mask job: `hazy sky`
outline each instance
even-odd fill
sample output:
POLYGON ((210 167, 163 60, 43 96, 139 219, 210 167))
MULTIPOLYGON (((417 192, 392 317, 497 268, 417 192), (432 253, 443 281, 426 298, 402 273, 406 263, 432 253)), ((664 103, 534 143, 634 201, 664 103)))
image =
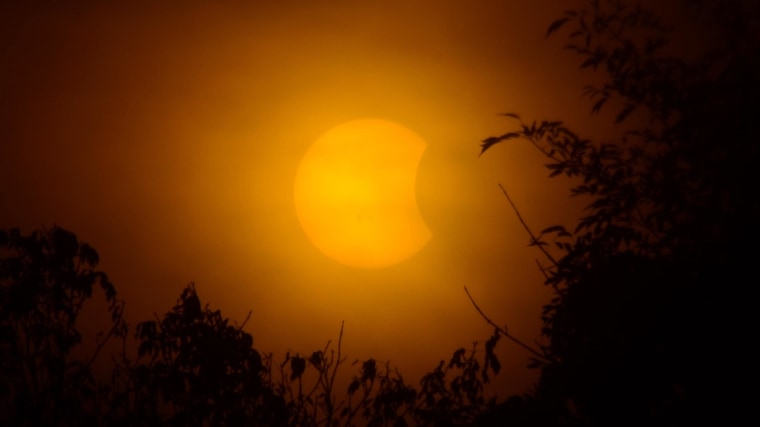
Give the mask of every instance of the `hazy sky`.
MULTIPOLYGON (((586 130, 593 124, 588 103, 580 98, 583 77, 561 39, 544 37, 546 26, 573 1, 385 1, 171 2, 18 2, 0 5, 0 227, 19 226, 25 231, 58 223, 98 249, 102 265, 127 303, 127 315, 132 325, 171 308, 183 287, 193 280, 202 298, 240 322, 253 310, 248 326, 258 349, 282 355, 287 349, 309 353, 335 337, 345 320, 344 350, 351 358, 389 360, 412 380, 458 348, 487 339, 491 331, 471 306, 462 288, 466 285, 487 313, 527 342, 539 336, 541 307, 548 298, 534 260, 539 254, 526 246, 528 238, 496 185, 503 182, 529 223, 538 230, 561 221, 569 224, 570 202, 560 182, 549 181, 541 159, 525 142, 497 148, 478 159, 479 141, 510 129, 511 121, 496 114, 513 110, 527 119, 561 119, 586 130), (417 201, 433 237, 418 255, 399 265, 379 270, 359 270, 332 261, 312 246, 297 221, 293 205, 293 181, 301 157, 319 135, 341 122, 368 117, 395 121, 413 130, 428 143, 417 172, 417 201)), ((518 390, 526 385, 526 352, 504 341, 499 348, 508 371, 501 381, 518 390)))

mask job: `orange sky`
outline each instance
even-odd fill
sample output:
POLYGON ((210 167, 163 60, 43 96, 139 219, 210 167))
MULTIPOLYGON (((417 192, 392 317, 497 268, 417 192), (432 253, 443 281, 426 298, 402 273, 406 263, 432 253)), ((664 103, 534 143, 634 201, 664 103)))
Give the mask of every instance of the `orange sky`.
MULTIPOLYGON (((467 285, 484 310, 527 342, 539 336, 541 307, 548 296, 534 262, 538 253, 526 247, 528 239, 496 185, 502 181, 530 224, 537 230, 558 222, 571 223, 569 202, 561 182, 549 181, 541 158, 525 143, 495 148, 478 159, 480 139, 509 130, 510 121, 496 114, 513 110, 528 119, 561 119, 581 128, 590 128, 589 103, 579 98, 584 80, 573 55, 561 50, 562 40, 544 38, 546 26, 570 3, 563 0, 442 1, 375 1, 190 2, 169 8, 168 2, 134 2, 116 7, 95 2, 24 2, 25 6, 0 5, 0 227, 19 226, 27 232, 38 226, 59 224, 97 248, 104 268, 125 300, 131 324, 170 309, 185 284, 195 280, 200 296, 232 318, 242 320, 250 309, 254 312, 248 326, 258 349, 283 354, 287 349, 309 353, 337 336, 341 321, 345 321, 344 351, 351 357, 390 360, 412 379, 457 349, 488 338, 491 330, 471 306, 462 288, 467 285), (320 134, 340 123, 366 116, 390 120, 408 127, 428 142, 417 175, 417 201, 433 237, 420 253, 402 264, 380 270, 359 270, 336 263, 313 247, 300 227, 293 206, 293 181, 301 157, 320 134)), ((504 341, 499 347, 508 372, 502 379, 509 391, 521 391, 527 383, 526 352, 504 341)))

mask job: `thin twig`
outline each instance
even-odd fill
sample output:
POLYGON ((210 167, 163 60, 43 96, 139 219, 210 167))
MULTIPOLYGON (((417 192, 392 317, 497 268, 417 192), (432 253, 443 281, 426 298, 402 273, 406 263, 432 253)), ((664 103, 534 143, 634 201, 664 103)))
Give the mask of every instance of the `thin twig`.
POLYGON ((339 336, 337 347, 337 357, 335 360, 331 377, 329 380, 329 389, 325 390, 325 395, 329 400, 330 405, 329 405, 327 417, 328 417, 328 427, 332 422, 333 416, 335 412, 334 406, 335 397, 333 393, 333 389, 338 368, 342 364, 341 355, 341 351, 344 328, 345 321, 342 321, 339 336))
POLYGON ((337 349, 337 358, 330 380, 330 384, 331 388, 334 383, 338 368, 339 365, 342 364, 341 355, 341 351, 342 341, 344 329, 344 322, 342 320, 337 349))
POLYGON ((551 358, 546 355, 541 353, 513 336, 504 328, 498 325, 487 316, 478 305, 474 300, 466 286, 465 285, 464 289, 467 295, 471 302, 478 312, 486 321, 489 324, 495 328, 506 337, 525 349, 535 356, 549 363, 554 362, 551 358))
POLYGON ((538 259, 535 260, 535 261, 540 271, 547 281, 551 280, 550 279, 549 275, 546 273, 546 269, 541 265, 538 259))
POLYGON ((121 300, 121 306, 118 318, 114 322, 109 331, 104 338, 100 339, 96 339, 96 348, 95 350, 87 362, 86 361, 85 367, 90 368, 102 349, 110 339, 116 332, 119 327, 123 321, 123 317, 125 302, 121 300))
POLYGON ((238 327, 238 331, 242 331, 244 327, 250 318, 252 314, 252 311, 249 311, 246 318, 245 319, 238 327))
POLYGON ((500 182, 498 185, 507 199, 520 222, 529 235, 533 244, 535 244, 554 265, 557 266, 557 262, 543 247, 540 243, 541 243, 535 236, 522 217, 519 211, 507 192, 503 185, 500 182))

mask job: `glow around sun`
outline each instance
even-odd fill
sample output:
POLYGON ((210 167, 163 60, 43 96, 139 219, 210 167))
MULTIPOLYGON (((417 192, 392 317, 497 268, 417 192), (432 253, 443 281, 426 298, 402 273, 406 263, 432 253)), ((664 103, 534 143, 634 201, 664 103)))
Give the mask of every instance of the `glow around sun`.
POLYGON ((376 119, 363 119, 348 122, 330 129, 316 140, 303 157, 295 177, 294 198, 297 216, 308 238, 324 254, 341 263, 358 268, 382 268, 402 262, 419 252, 431 238, 431 233, 420 214, 416 203, 415 183, 418 164, 426 147, 424 140, 410 130, 393 122, 376 119))

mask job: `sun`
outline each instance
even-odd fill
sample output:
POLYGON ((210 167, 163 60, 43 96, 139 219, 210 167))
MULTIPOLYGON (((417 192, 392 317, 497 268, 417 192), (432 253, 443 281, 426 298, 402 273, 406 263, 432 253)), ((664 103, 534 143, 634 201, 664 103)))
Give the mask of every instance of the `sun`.
POLYGON ((426 245, 432 235, 418 209, 415 192, 415 184, 418 165, 426 147, 425 141, 411 130, 391 121, 376 119, 361 119, 344 123, 329 130, 320 136, 303 156, 295 178, 294 189, 295 211, 304 231, 313 245, 330 258, 347 265, 359 268, 381 268, 395 265, 415 255, 426 245))

